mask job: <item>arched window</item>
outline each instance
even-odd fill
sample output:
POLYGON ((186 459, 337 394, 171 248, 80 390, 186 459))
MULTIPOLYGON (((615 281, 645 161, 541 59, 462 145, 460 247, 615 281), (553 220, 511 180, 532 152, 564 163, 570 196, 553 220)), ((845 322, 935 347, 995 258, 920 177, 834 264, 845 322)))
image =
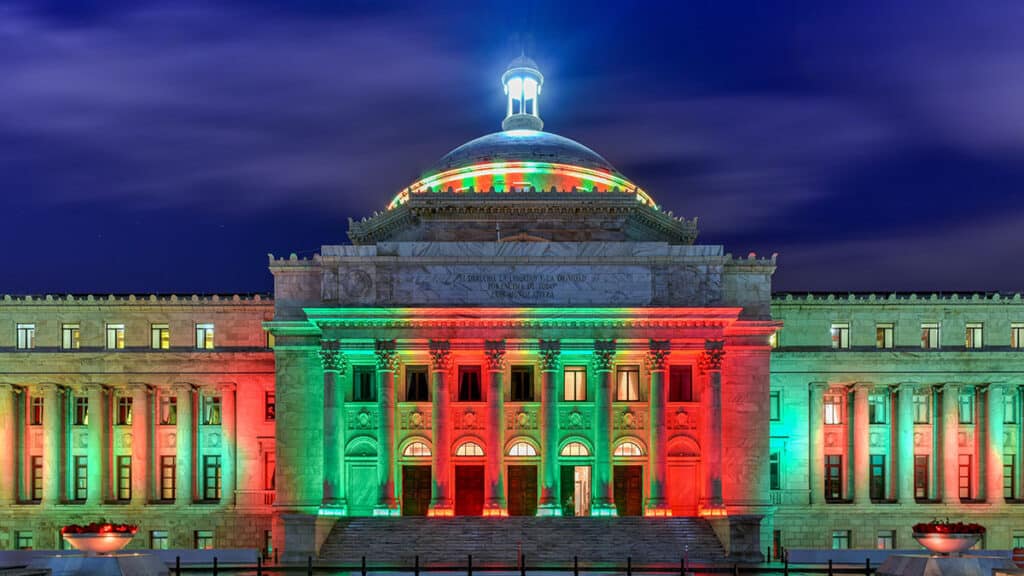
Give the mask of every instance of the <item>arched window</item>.
POLYGON ((403 452, 403 456, 410 457, 427 457, 431 456, 431 450, 425 443, 418 441, 414 441, 406 446, 403 452))
POLYGON ((617 446, 614 451, 614 456, 621 457, 636 457, 643 456, 643 450, 640 445, 635 442, 627 440, 617 446))
POLYGON ((530 444, 526 442, 520 441, 511 446, 508 451, 508 455, 513 457, 517 456, 524 457, 537 456, 538 454, 535 448, 530 444))
POLYGON ((458 456, 463 457, 484 456, 484 452, 481 446, 474 442, 469 441, 462 444, 457 447, 455 455, 458 456))
POLYGON ((583 444, 579 442, 571 442, 562 448, 561 456, 589 456, 590 453, 587 447, 583 444))

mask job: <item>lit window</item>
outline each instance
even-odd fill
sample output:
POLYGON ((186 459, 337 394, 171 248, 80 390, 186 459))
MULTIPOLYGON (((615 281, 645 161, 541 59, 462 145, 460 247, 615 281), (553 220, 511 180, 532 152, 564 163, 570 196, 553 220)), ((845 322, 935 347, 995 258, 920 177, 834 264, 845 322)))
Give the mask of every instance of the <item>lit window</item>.
POLYGON ((16 549, 21 550, 32 550, 34 547, 34 535, 32 531, 16 531, 16 549))
POLYGON ((1003 395, 1003 401, 1004 423, 1013 424, 1017 422, 1018 406, 1018 395, 1015 388, 1011 388, 1003 395))
POLYGON ((983 347, 983 324, 979 323, 967 323, 965 327, 965 347, 969 349, 979 349, 983 347))
POLYGON ((891 550, 895 548, 895 530, 882 530, 878 532, 876 540, 876 549, 891 550))
POLYGON ((619 457, 636 457, 643 456, 643 450, 635 441, 625 441, 618 445, 614 450, 613 455, 619 457))
POLYGON ((838 394, 828 394, 824 396, 824 423, 830 425, 841 424, 843 420, 842 417, 842 395, 838 394))
POLYGON ((265 421, 272 421, 276 420, 276 392, 272 390, 265 392, 265 421))
POLYGON ((221 398, 218 396, 210 396, 208 397, 204 397, 203 424, 208 425, 221 425, 221 398))
POLYGON ((930 421, 930 402, 931 398, 930 394, 924 393, 915 393, 913 396, 914 420, 914 424, 928 424, 930 421))
POLYGON ((938 349, 940 346, 940 325, 937 323, 921 323, 921 347, 924 349, 938 349))
POLYGON ((886 424, 886 401, 887 399, 885 394, 870 394, 868 400, 869 422, 871 424, 886 424))
POLYGON ((88 397, 76 396, 74 398, 74 402, 73 425, 78 426, 84 426, 88 425, 88 397))
POLYGON ((771 421, 780 421, 780 391, 772 391, 769 395, 769 415, 771 421))
POLYGON ((124 396, 119 396, 117 400, 117 404, 116 425, 124 426, 128 426, 132 424, 132 397, 124 396))
POLYGON ((960 454, 958 458, 958 484, 959 498, 962 500, 969 500, 973 498, 972 485, 972 456, 968 454, 960 454))
POLYGON ((564 395, 563 399, 566 401, 587 401, 586 374, 586 366, 566 366, 564 370, 564 395))
POLYGON ((159 530, 154 530, 150 532, 150 549, 155 550, 169 550, 169 536, 167 531, 159 530))
POLYGON ((617 368, 617 378, 616 401, 639 401, 639 367, 635 366, 623 366, 617 368))
POLYGON ((879 349, 892 349, 894 346, 894 324, 890 323, 881 323, 876 325, 876 347, 879 349))
POLYGON ((1003 496, 1006 501, 1013 501, 1016 497, 1016 479, 1015 454, 1004 454, 1003 467, 1003 496))
POLYGON ((29 424, 33 426, 39 426, 43 424, 44 408, 44 398, 40 396, 30 396, 29 417, 29 424))
POLYGON ((106 348, 111 350, 116 349, 124 349, 125 345, 125 328, 124 324, 106 324, 106 348))
POLYGON ((410 457, 427 457, 431 456, 431 450, 424 442, 414 441, 406 446, 403 452, 403 456, 410 457))
POLYGON ((214 548, 214 535, 212 530, 198 530, 194 532, 194 548, 202 550, 214 548))
POLYGON ((1012 548, 1024 548, 1024 531, 1020 530, 1013 530, 1012 535, 1012 548))
POLYGON ((850 327, 848 323, 833 323, 831 326, 831 340, 833 349, 848 349, 850 346, 849 335, 850 337, 850 327))
POLYGON ((769 344, 770 348, 775 349, 779 347, 779 332, 773 332, 769 337, 769 344))
POLYGON ((17 349, 31 349, 35 348, 35 324, 16 324, 17 338, 17 349))
POLYGON ((474 442, 465 442, 456 448, 456 456, 465 457, 483 456, 484 452, 481 446, 474 442))
POLYGON ((169 349, 169 324, 151 324, 151 348, 163 350, 169 349))
POLYGON ((73 457, 73 499, 77 501, 82 501, 86 500, 87 496, 88 469, 87 456, 77 455, 73 457))
POLYGON ((781 490, 781 469, 780 452, 771 452, 769 456, 769 463, 770 481, 769 488, 772 490, 781 490))
POLYGON ((958 415, 960 424, 969 424, 974 422, 974 395, 973 391, 967 391, 965 392, 961 392, 958 396, 958 415))
POLYGON ((164 455, 160 457, 160 499, 166 501, 171 501, 175 499, 176 495, 176 457, 172 455, 164 455))
POLYGON ((209 350, 214 348, 214 324, 210 323, 196 323, 196 348, 209 350))
POLYGON ((517 442, 511 446, 508 451, 508 456, 528 457, 533 456, 537 456, 538 454, 535 448, 530 444, 526 442, 517 442))
POLYGON ((160 425, 176 425, 177 407, 177 396, 161 395, 160 398, 160 408, 159 421, 160 425))
POLYGON ((929 455, 914 455, 914 462, 913 479, 914 483, 915 499, 920 500, 928 500, 930 491, 929 482, 930 469, 929 468, 929 455))
POLYGON ((840 550, 843 549, 848 549, 850 544, 850 530, 834 530, 832 533, 832 549, 840 550))
POLYGON ((887 497, 886 470, 885 455, 869 455, 869 496, 872 501, 884 501, 887 497))
POLYGON ((1024 349, 1024 323, 1011 323, 1011 348, 1020 349, 1024 349))
POLYGON ((579 442, 569 442, 561 451, 561 456, 589 456, 590 454, 588 448, 583 444, 579 442))
POLYGON ((31 456, 30 461, 31 470, 30 485, 31 500, 39 502, 42 498, 43 484, 43 463, 42 456, 31 456))
POLYGON ((203 498, 206 500, 219 500, 221 497, 221 483, 222 479, 221 470, 221 457, 218 455, 211 455, 203 457, 203 498))
POLYGON ((75 350, 80 348, 80 328, 79 324, 62 324, 62 349, 67 350, 75 350))
POLYGON ((116 493, 118 501, 130 501, 132 496, 132 473, 131 456, 117 456, 116 469, 117 473, 116 482, 116 493))

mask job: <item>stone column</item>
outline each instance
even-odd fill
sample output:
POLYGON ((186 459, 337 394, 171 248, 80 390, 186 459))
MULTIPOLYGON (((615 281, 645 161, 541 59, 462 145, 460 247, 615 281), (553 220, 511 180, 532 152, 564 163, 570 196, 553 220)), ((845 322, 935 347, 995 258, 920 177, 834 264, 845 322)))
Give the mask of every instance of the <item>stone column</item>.
POLYGON ((18 500, 18 483, 17 472, 18 468, 17 419, 16 388, 12 385, 0 382, 0 508, 5 509, 18 500))
POLYGON ((959 386, 954 383, 945 383, 942 388, 942 451, 935 451, 935 458, 942 458, 942 487, 941 498, 943 503, 950 504, 956 504, 960 503, 958 483, 958 458, 959 454, 958 437, 958 402, 959 386))
POLYGON ((504 482, 504 468, 503 464, 504 448, 504 392, 503 377, 505 365, 505 341, 487 341, 484 346, 487 379, 488 423, 486 434, 485 503, 483 512, 484 516, 507 516, 504 482))
POLYGON ((434 516, 454 516, 454 505, 452 489, 451 454, 451 427, 448 419, 451 412, 451 393, 448 387, 448 377, 452 367, 450 345, 449 341, 431 341, 429 345, 432 373, 432 434, 434 446, 432 452, 433 473, 432 500, 429 515, 434 516))
POLYGON ((150 473, 152 454, 151 450, 150 421, 150 400, 151 396, 149 386, 143 383, 132 383, 130 386, 132 402, 131 443, 131 504, 136 505, 147 505, 150 496, 149 483, 151 477, 150 473))
POLYGON ((614 492, 612 460, 613 409, 614 387, 613 372, 616 348, 614 340, 599 340, 594 343, 593 365, 597 378, 594 403, 595 426, 594 439, 594 467, 592 475, 592 494, 591 513, 595 516, 616 516, 617 512, 614 500, 614 492))
POLYGON ((400 514, 396 496, 395 463, 395 373, 399 369, 400 360, 394 340, 377 340, 375 345, 376 357, 376 372, 378 388, 378 408, 379 414, 378 437, 378 464, 379 492, 378 503, 375 515, 387 516, 400 514))
POLYGON ((1004 385, 1000 383, 992 383, 988 385, 986 424, 986 468, 985 497, 987 502, 991 504, 1003 504, 1005 500, 1003 494, 1004 437, 1004 416, 1003 412, 1004 392, 1004 385))
POLYGON ((558 417, 560 393, 559 387, 560 353, 560 342, 556 340, 540 340, 539 345, 539 357, 541 374, 541 489, 538 510, 538 516, 559 516, 563 513, 560 501, 560 477, 558 445, 559 437, 558 417))
POLYGON ((347 366, 345 355, 340 349, 340 340, 323 340, 319 354, 323 371, 324 403, 323 461, 323 508, 332 508, 332 512, 343 514, 346 508, 345 489, 342 483, 342 456, 344 449, 344 438, 342 420, 342 415, 344 408, 344 392, 340 382, 341 376, 345 374, 347 366))
POLYGON ((702 510, 724 510, 722 487, 722 403, 721 399, 722 365, 725 353, 723 341, 709 341, 705 342, 705 350, 700 359, 699 363, 702 374, 706 375, 707 381, 705 397, 707 419, 704 451, 707 455, 706 485, 702 510))
POLYGON ((222 414, 221 425, 222 447, 221 458, 222 488, 220 502, 234 506, 236 499, 237 465, 237 444, 236 385, 232 383, 224 383, 219 386, 222 414))
POLYGON ((824 468, 825 464, 824 443, 824 392, 828 385, 823 382, 813 382, 808 384, 809 392, 809 431, 808 440, 810 457, 808 473, 810 491, 809 504, 820 504, 825 502, 825 485, 824 468))
POLYGON ((913 403, 915 388, 913 383, 900 383, 896 388, 897 400, 895 469, 893 473, 897 479, 897 501, 902 504, 915 504, 914 475, 914 410, 913 403))
POLYGON ((647 354, 647 361, 650 372, 649 407, 649 444, 648 449, 649 463, 648 467, 649 487, 649 495, 645 515, 650 516, 671 516, 671 510, 666 495, 667 470, 666 409, 667 394, 665 385, 668 358, 670 353, 670 342, 666 340, 651 340, 649 344, 650 348, 647 354))
POLYGON ((868 383, 857 383, 851 389, 851 393, 854 398, 853 422, 851 423, 850 430, 853 435, 854 499, 855 504, 870 504, 870 432, 868 399, 872 386, 868 383))
POLYGON ((193 403, 194 387, 190 384, 181 383, 173 387, 176 403, 176 465, 175 490, 175 501, 177 505, 189 506, 193 503, 194 489, 194 469, 193 465, 194 441, 193 403))
POLYGON ((43 384, 38 387, 38 392, 44 398, 43 423, 44 427, 43 438, 43 485, 42 502, 44 506, 58 504, 61 500, 62 495, 63 441, 64 429, 62 400, 63 396, 61 388, 54 384, 43 384))
POLYGON ((87 443, 88 449, 87 492, 87 505, 96 506, 103 504, 107 500, 109 483, 108 479, 110 446, 108 438, 109 430, 108 407, 107 402, 108 392, 106 388, 96 383, 90 383, 83 386, 83 391, 87 394, 88 408, 88 420, 87 443))

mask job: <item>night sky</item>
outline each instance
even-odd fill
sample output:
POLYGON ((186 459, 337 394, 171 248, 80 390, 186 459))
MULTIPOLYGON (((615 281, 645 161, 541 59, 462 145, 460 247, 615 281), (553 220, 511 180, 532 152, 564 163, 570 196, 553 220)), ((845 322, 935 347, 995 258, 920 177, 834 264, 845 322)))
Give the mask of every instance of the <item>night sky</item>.
POLYGON ((0 3, 0 293, 271 291, 266 253, 311 255, 323 244, 346 243, 347 219, 372 214, 445 152, 470 139, 499 129, 505 106, 498 78, 524 39, 546 77, 540 109, 548 130, 580 141, 598 152, 675 214, 699 218, 702 243, 724 244, 735 255, 780 253, 775 290, 1024 291, 1024 2, 830 2, 489 2, 441 3, 257 2, 221 3, 176 1, 73 4, 69 2, 0 3))

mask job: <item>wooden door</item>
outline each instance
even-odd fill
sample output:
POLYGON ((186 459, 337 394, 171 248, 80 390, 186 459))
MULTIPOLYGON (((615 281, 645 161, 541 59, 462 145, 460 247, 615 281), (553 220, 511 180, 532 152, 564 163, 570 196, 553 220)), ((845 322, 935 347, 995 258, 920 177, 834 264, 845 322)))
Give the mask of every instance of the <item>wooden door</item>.
POLYGON ((668 482, 666 488, 669 503, 672 510, 673 516, 695 516, 698 512, 699 477, 696 462, 669 463, 668 472, 668 482))
POLYGON ((455 497, 455 514, 462 516, 482 516, 484 496, 484 466, 456 466, 455 497))
POLYGON ((642 488, 643 466, 614 466, 614 495, 618 516, 642 516, 642 488))
POLYGON ((507 478, 508 482, 507 509, 509 516, 536 516, 537 507, 538 486, 537 479, 537 467, 533 465, 511 465, 507 467, 508 471, 507 478))
POLYGON ((431 465, 412 466, 407 465, 402 467, 402 516, 426 516, 431 500, 431 465))

